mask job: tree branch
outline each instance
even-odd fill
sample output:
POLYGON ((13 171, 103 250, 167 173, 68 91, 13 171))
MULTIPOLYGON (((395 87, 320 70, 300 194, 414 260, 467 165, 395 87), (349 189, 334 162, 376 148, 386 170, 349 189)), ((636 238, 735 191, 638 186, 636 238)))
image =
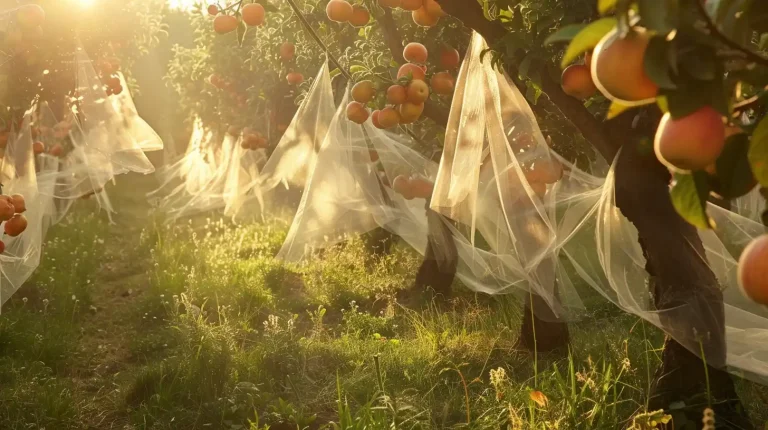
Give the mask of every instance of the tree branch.
POLYGON ((768 66, 768 58, 762 56, 742 46, 738 43, 732 40, 720 31, 705 9, 704 2, 693 1, 694 4, 699 14, 705 23, 711 35, 717 39, 723 44, 741 53, 750 61, 764 66, 768 66))
MULTIPOLYGON (((384 38, 393 58, 398 64, 402 64, 406 63, 403 54, 402 38, 400 35, 393 17, 389 8, 384 8, 384 14, 378 17, 377 20, 379 22, 384 38)), ((448 111, 432 101, 427 100, 424 105, 423 115, 431 119, 437 124, 444 128, 448 125, 448 111)))

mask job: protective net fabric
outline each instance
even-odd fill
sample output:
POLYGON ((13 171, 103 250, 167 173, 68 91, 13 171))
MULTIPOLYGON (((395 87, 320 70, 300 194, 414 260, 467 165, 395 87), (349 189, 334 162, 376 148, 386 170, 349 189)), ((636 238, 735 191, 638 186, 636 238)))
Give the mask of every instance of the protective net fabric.
POLYGON ((53 196, 53 192, 59 179, 60 158, 49 154, 39 154, 37 157, 37 170, 38 197, 41 201, 40 203, 41 209, 42 239, 46 237, 49 228, 58 223, 68 210, 71 204, 66 204, 73 201, 61 201, 53 196))
POLYGON ((370 157, 366 128, 347 120, 345 110, 349 96, 345 96, 334 116, 315 156, 314 168, 308 170, 301 200, 285 241, 276 258, 288 261, 300 261, 313 249, 326 247, 340 242, 352 235, 365 233, 395 218, 384 199, 376 169, 364 160, 370 157))
MULTIPOLYGON (((157 210, 166 214, 169 222, 184 216, 193 215, 199 212, 198 206, 204 198, 200 194, 206 192, 212 192, 215 188, 213 183, 222 167, 219 165, 221 152, 217 134, 205 128, 200 120, 196 118, 186 152, 181 158, 170 164, 162 167, 157 173, 160 183, 159 187, 147 195, 153 202, 157 210)), ((212 207, 209 203, 203 207, 212 207)))
POLYGON ((126 117, 115 109, 115 103, 109 98, 100 79, 89 57, 82 47, 78 46, 75 53, 75 59, 77 67, 77 74, 75 98, 75 111, 82 130, 84 149, 87 154, 95 153, 108 158, 113 168, 115 174, 134 172, 146 174, 154 172, 154 167, 145 155, 140 144, 146 137, 146 128, 135 128, 137 117, 126 117))
POLYGON ((473 287, 490 294, 515 293, 523 296, 536 295, 542 298, 551 308, 538 317, 546 319, 563 319, 578 313, 583 306, 573 285, 562 273, 558 260, 559 248, 581 227, 585 215, 592 209, 603 180, 580 170, 551 151, 537 124, 529 105, 508 77, 491 66, 489 57, 482 61, 481 54, 487 47, 481 36, 474 34, 459 74, 447 128, 444 148, 430 206, 434 211, 456 222, 453 232, 463 261, 470 262, 475 278, 482 281, 473 287))
POLYGON ((758 221, 761 219, 762 215, 766 210, 766 199, 761 195, 759 186, 746 195, 731 201, 730 210, 746 218, 758 221))
POLYGON ((251 219, 260 219, 263 213, 264 201, 259 183, 260 173, 259 168, 266 160, 266 155, 264 149, 254 149, 244 148, 242 143, 244 138, 241 136, 235 143, 235 147, 229 162, 223 193, 224 207, 224 214, 236 221, 241 221, 251 219))
POLYGON ((205 134, 206 139, 201 141, 202 158, 198 158, 195 150, 191 151, 192 157, 185 157, 187 164, 182 164, 181 168, 186 180, 169 196, 161 207, 167 216, 166 222, 172 222, 180 218, 191 216, 204 212, 218 210, 223 210, 226 206, 225 192, 231 166, 237 162, 236 158, 237 148, 239 148, 239 138, 229 134, 225 134, 222 140, 217 133, 205 134), (201 168, 200 172, 193 169, 201 168))
POLYGON ((39 198, 33 150, 33 142, 31 125, 32 115, 31 111, 25 114, 22 124, 18 131, 12 130, 4 155, 0 161, 1 182, 3 186, 3 195, 20 194, 24 196, 27 210, 23 213, 28 222, 27 228, 20 235, 13 237, 4 234, 2 239, 6 246, 5 250, 0 256, 0 304, 5 303, 31 275, 40 263, 44 213, 43 200, 39 198))
MULTIPOLYGON (((85 143, 86 135, 73 112, 67 112, 65 118, 59 120, 47 104, 43 103, 36 110, 35 126, 39 129, 37 140, 43 144, 47 157, 60 158, 55 171, 47 171, 46 176, 48 186, 39 190, 43 196, 52 200, 54 204, 48 206, 51 213, 47 216, 54 224, 64 217, 76 200, 94 195, 103 195, 105 185, 114 178, 115 172, 108 156, 101 152, 94 150, 85 143)), ((99 205, 109 213, 114 211, 106 198, 100 198, 99 205)))
POLYGON ((154 200, 157 207, 161 207, 171 201, 174 195, 183 192, 186 188, 186 181, 193 179, 187 175, 191 172, 195 172, 195 178, 207 181, 211 172, 210 166, 205 162, 204 149, 204 140, 211 139, 211 133, 206 131, 200 119, 195 118, 190 139, 184 154, 171 158, 154 173, 160 183, 156 189, 147 194, 148 198, 154 200))
POLYGON ((598 159, 587 174, 546 149, 546 144, 523 97, 509 80, 479 60, 485 45, 479 35, 474 35, 457 83, 443 154, 431 204, 432 209, 457 222, 453 233, 461 256, 465 244, 470 244, 461 259, 476 266, 477 279, 484 280, 476 288, 489 293, 520 291, 534 293, 545 299, 558 319, 579 307, 579 298, 568 275, 574 273, 615 305, 654 324, 698 356, 702 350, 710 363, 759 380, 768 381, 768 311, 745 298, 737 286, 736 271, 738 257, 745 246, 766 229, 757 221, 764 205, 756 191, 734 202, 731 212, 710 204, 709 212, 718 227, 711 231, 691 231, 692 236, 685 245, 701 250, 696 261, 681 262, 680 270, 690 270, 686 294, 668 294, 646 271, 647 262, 635 226, 621 214, 615 202, 616 185, 614 172, 598 159), (550 175, 552 165, 562 164, 562 175, 550 175), (717 295, 723 295, 724 306, 717 305, 717 295), (558 264, 560 255, 569 263, 558 264), (475 94, 486 94, 485 100, 475 94), (725 336, 720 335, 723 323, 725 336))
POLYGON ((319 150, 325 139, 336 110, 329 71, 328 62, 323 63, 310 89, 291 122, 262 169, 260 180, 260 188, 264 193, 282 184, 286 187, 292 186, 303 187, 309 174, 314 168, 319 150))
POLYGON ((185 155, 172 163, 159 169, 156 173, 161 185, 148 194, 157 209, 167 215, 166 222, 212 210, 223 210, 224 214, 236 221, 256 218, 260 219, 262 215, 263 200, 259 184, 260 173, 259 168, 267 159, 263 148, 252 149, 243 143, 245 138, 241 135, 225 134, 223 140, 219 140, 219 135, 205 128, 200 120, 196 118, 185 155))
MULTIPOLYGON (((714 306, 708 301, 706 277, 694 272, 690 277, 691 288, 669 300, 664 300, 669 294, 655 285, 646 270, 647 260, 640 244, 636 227, 622 215, 615 202, 615 173, 611 169, 594 211, 576 237, 564 244, 563 251, 579 276, 605 297, 627 312, 637 315, 661 329, 693 353, 700 356, 702 349, 709 364, 719 367, 726 366, 734 373, 763 382, 768 381, 768 310, 746 298, 738 288, 737 265, 739 254, 750 241, 766 231, 758 222, 711 204, 708 210, 717 226, 715 230, 697 231, 703 252, 697 265, 711 270, 716 278, 713 291, 723 296, 724 307, 714 306), (724 321, 726 338, 722 338, 718 321, 724 321)), ((679 267, 692 267, 687 263, 679 267)))
POLYGON ((140 117, 134 103, 124 76, 121 72, 117 72, 117 76, 123 89, 120 93, 109 96, 115 110, 122 120, 123 126, 127 134, 132 137, 139 149, 145 152, 159 151, 164 149, 163 141, 150 125, 140 117))

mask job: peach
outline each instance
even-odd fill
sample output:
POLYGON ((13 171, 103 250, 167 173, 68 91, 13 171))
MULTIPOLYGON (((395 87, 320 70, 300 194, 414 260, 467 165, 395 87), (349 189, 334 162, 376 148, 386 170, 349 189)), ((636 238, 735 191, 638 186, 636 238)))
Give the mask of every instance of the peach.
POLYGON ((220 35, 229 33, 236 30, 239 24, 238 18, 230 15, 220 15, 215 18, 214 19, 213 23, 214 27, 214 31, 220 35))
POLYGON ((722 151, 725 141, 725 127, 721 115, 710 106, 706 106, 684 117, 675 119, 668 113, 663 116, 656 133, 654 143, 654 149, 658 159, 670 169, 681 171, 699 170, 704 169, 715 162, 722 151))
POLYGON ((445 95, 449 95, 453 93, 455 84, 453 77, 447 72, 439 72, 431 77, 430 84, 432 89, 436 94, 445 95))
POLYGON ((738 281, 743 294, 755 302, 764 305, 768 305, 768 234, 764 234, 751 242, 744 250, 739 258, 738 269, 738 281))
POLYGON ((426 47, 421 43, 411 42, 405 46, 403 52, 403 56, 405 60, 411 63, 426 64, 428 56, 428 51, 426 47))
POLYGON ((412 80, 407 88, 407 101, 414 104, 422 104, 428 99, 429 95, 429 88, 426 83, 422 80, 412 80))
POLYGON ((331 0, 326 7, 326 13, 329 19, 336 22, 347 22, 353 17, 354 10, 351 4, 344 0, 331 0))
POLYGON ((579 64, 567 67, 563 72, 561 78, 561 84, 564 92, 570 96, 583 100, 590 98, 598 91, 592 79, 591 72, 588 66, 579 64))
POLYGON ((406 87, 396 84, 391 86, 387 90, 386 97, 388 103, 398 105, 406 102, 408 97, 406 87))
POLYGON ((358 124, 362 124, 368 119, 369 115, 368 111, 365 106, 365 105, 359 102, 353 101, 348 104, 346 110, 347 117, 349 120, 358 124))
POLYGON ((370 102, 374 97, 376 93, 375 87, 372 81, 368 80, 364 80, 359 82, 354 85, 351 91, 351 97, 356 101, 364 104, 370 102))
POLYGON ((260 4, 256 3, 246 4, 241 10, 241 13, 243 21, 247 25, 251 27, 255 26, 259 26, 263 24, 265 20, 265 11, 264 7, 260 4))
POLYGON ((643 29, 636 29, 622 38, 618 37, 616 31, 609 33, 598 43, 593 52, 590 67, 594 83, 605 97, 628 105, 645 103, 653 100, 657 96, 659 88, 644 71, 644 56, 651 38, 650 33, 643 29))

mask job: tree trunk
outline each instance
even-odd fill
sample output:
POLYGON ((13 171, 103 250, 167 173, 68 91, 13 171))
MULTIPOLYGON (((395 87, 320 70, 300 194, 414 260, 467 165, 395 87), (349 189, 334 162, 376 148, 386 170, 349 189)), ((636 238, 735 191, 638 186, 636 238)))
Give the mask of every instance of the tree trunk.
POLYGON ((439 294, 446 298, 451 296, 451 287, 456 275, 458 263, 458 252, 451 232, 439 214, 430 209, 430 202, 428 199, 425 206, 428 227, 427 242, 424 258, 416 276, 414 288, 418 289, 431 288, 435 294, 439 294))
POLYGON ((523 319, 516 347, 521 347, 529 351, 547 352, 558 351, 566 351, 570 340, 568 325, 554 314, 548 304, 539 295, 529 295, 526 299, 522 317, 523 319))
POLYGON ((636 146, 626 145, 618 159, 616 169, 616 202, 622 212, 638 229, 640 242, 647 260, 646 267, 655 308, 661 312, 661 322, 666 331, 679 339, 689 339, 685 346, 668 336, 665 342, 661 366, 657 369, 648 404, 651 409, 667 409, 675 401, 699 407, 690 407, 687 413, 691 420, 700 420, 702 410, 708 403, 706 382, 709 377, 709 394, 720 425, 729 422, 738 426, 730 428, 752 428, 743 410, 731 378, 725 370, 726 348, 723 298, 718 281, 704 257, 704 248, 696 229, 681 218, 675 210, 668 195, 669 173, 652 154, 646 155, 640 153, 636 146), (703 350, 707 365, 695 354, 691 351, 703 350))

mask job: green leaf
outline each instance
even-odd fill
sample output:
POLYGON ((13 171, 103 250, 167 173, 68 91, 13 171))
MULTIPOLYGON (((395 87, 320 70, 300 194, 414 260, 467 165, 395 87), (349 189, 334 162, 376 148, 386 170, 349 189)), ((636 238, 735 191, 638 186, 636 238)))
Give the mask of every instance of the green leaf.
POLYGON ((768 49, 768 32, 760 35, 758 46, 760 50, 764 50, 768 49))
POLYGON ((656 103, 659 108, 662 112, 663 113, 665 113, 669 112, 669 108, 668 101, 666 96, 658 96, 656 100, 656 103))
POLYGON ((688 52, 686 55, 681 56, 680 63, 684 71, 696 80, 707 81, 715 79, 717 72, 717 59, 715 50, 701 47, 688 52))
POLYGON ((573 38, 568 47, 561 62, 561 67, 565 68, 570 63, 583 53, 595 47, 606 34, 613 30, 617 23, 616 18, 603 18, 591 23, 583 29, 573 38))
POLYGON ((768 187, 768 116, 764 116, 758 124, 752 135, 748 156, 749 161, 753 172, 760 185, 764 187, 768 187))
POLYGON ((754 188, 756 182, 750 166, 748 157, 749 143, 749 136, 745 133, 740 133, 729 137, 724 147, 723 151, 716 162, 716 178, 713 179, 713 191, 720 196, 726 199, 732 199, 740 197, 746 194, 754 188))
POLYGON ((674 183, 670 191, 670 195, 673 205, 678 213, 689 223, 700 229, 709 229, 713 227, 713 222, 709 217, 706 212, 707 199, 709 194, 709 186, 706 172, 694 172, 691 174, 674 173, 674 183))
POLYGON ((623 113, 628 110, 633 108, 633 106, 628 106, 615 101, 612 101, 610 106, 606 115, 606 119, 609 120, 615 118, 623 113))
POLYGON ((587 26, 584 24, 571 24, 562 27, 552 34, 545 39, 544 45, 547 45, 559 42, 568 42, 572 40, 577 34, 583 30, 587 26))
POLYGON ((676 25, 678 11, 677 4, 677 0, 637 0, 639 12, 645 27, 651 30, 662 34, 666 34, 675 29, 676 25))
POLYGON ((644 58, 644 69, 649 78, 657 84, 660 88, 673 90, 677 88, 670 75, 669 53, 672 48, 671 43, 666 40, 663 36, 653 36, 649 42, 644 58))
POLYGON ((752 14, 759 17, 760 13, 748 12, 744 8, 750 3, 766 3, 762 0, 755 1, 751 0, 720 0, 718 1, 712 1, 713 5, 708 9, 714 9, 715 14, 710 14, 714 19, 721 31, 732 40, 742 45, 749 41, 751 32, 749 19, 752 14))
POLYGON ((534 60, 534 55, 528 53, 523 59, 520 63, 518 69, 519 75, 523 80, 528 78, 529 69, 533 60, 534 60))
POLYGON ((610 12, 615 9, 617 1, 618 0, 598 0, 598 10, 601 15, 604 15, 610 12))
POLYGON ((729 116, 729 106, 723 79, 717 79, 710 81, 700 81, 689 79, 682 82, 678 81, 679 89, 672 91, 664 91, 663 94, 667 99, 670 114, 675 118, 680 118, 689 115, 704 106, 709 105, 725 116, 729 116))

